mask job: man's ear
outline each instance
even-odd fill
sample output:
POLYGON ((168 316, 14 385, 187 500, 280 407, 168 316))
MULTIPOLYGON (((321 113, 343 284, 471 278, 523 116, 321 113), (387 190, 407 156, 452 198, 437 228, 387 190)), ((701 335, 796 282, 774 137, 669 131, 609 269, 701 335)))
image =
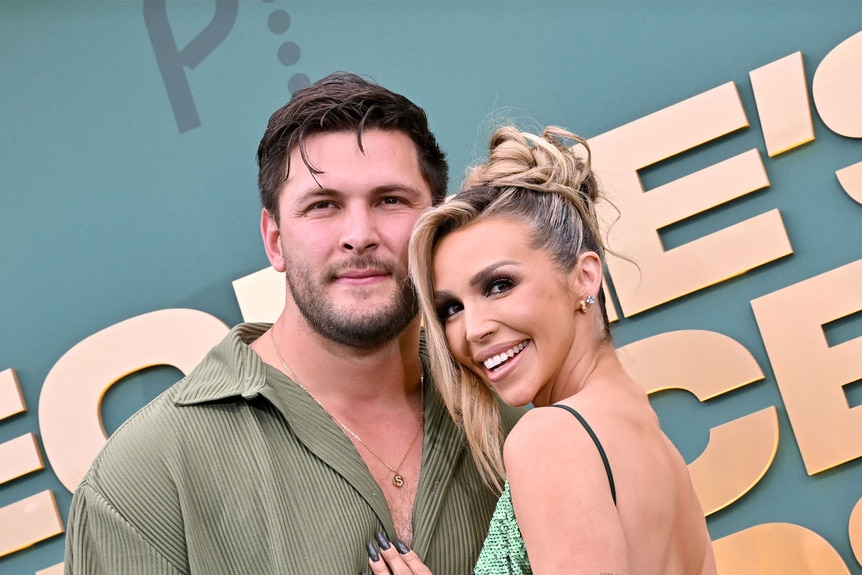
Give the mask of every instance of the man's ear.
POLYGON ((279 272, 284 272, 286 268, 284 255, 282 249, 281 240, 281 236, 278 224, 273 216, 264 208, 261 215, 261 232, 265 250, 268 258, 274 269, 279 272))

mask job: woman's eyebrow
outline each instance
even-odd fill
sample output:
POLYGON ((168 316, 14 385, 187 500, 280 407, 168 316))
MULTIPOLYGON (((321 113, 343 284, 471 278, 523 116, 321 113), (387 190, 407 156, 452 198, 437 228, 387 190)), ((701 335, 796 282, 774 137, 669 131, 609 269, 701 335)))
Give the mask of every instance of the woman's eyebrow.
POLYGON ((484 282, 495 273, 498 268, 508 265, 517 265, 518 262, 510 260, 501 260, 487 266, 472 276, 469 281, 469 285, 473 287, 484 282))

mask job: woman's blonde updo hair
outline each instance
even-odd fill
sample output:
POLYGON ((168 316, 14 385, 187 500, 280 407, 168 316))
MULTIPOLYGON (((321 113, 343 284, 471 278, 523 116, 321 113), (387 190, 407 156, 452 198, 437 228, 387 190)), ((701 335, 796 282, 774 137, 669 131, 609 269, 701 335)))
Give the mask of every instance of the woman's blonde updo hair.
MULTIPOLYGON (((581 252, 593 251, 602 256, 604 249, 600 237, 595 205, 599 198, 599 186, 591 170, 589 146, 583 138, 557 127, 547 127, 541 136, 522 132, 510 125, 497 129, 491 137, 488 161, 470 170, 460 191, 448 201, 423 214, 414 228, 409 247, 410 273, 416 289, 423 315, 434 381, 446 406, 456 422, 462 423, 477 466, 488 483, 500 489, 504 473, 502 458, 502 435, 499 406, 493 392, 473 373, 459 364, 449 352, 443 325, 435 310, 432 265, 437 245, 445 235, 476 222, 493 218, 515 221, 527 225, 532 248, 545 251, 564 274, 572 271, 581 252), (574 147, 565 146, 564 140, 575 142, 574 147), (583 154, 575 153, 580 146, 583 154)), ((603 335, 609 339, 608 319, 605 311, 603 290, 596 295, 604 324, 603 335)))

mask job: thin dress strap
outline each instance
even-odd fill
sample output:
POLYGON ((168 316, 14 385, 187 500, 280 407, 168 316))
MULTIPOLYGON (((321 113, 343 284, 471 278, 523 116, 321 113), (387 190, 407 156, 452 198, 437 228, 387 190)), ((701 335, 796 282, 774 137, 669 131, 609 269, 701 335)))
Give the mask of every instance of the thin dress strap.
POLYGON ((574 409, 566 405, 560 404, 552 404, 551 407, 556 407, 564 409, 570 412, 584 427, 594 442, 602 459, 608 478, 611 493, 614 504, 616 505, 616 497, 615 486, 610 465, 605 452, 598 438, 586 420, 574 409))

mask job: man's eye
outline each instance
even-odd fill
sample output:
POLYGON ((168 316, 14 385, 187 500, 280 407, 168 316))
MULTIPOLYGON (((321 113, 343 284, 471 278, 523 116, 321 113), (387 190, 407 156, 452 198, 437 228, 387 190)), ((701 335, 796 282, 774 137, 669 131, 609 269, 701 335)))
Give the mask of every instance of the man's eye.
POLYGON ((401 199, 399 197, 389 196, 390 197, 385 197, 381 202, 387 205, 396 205, 401 203, 401 199))

